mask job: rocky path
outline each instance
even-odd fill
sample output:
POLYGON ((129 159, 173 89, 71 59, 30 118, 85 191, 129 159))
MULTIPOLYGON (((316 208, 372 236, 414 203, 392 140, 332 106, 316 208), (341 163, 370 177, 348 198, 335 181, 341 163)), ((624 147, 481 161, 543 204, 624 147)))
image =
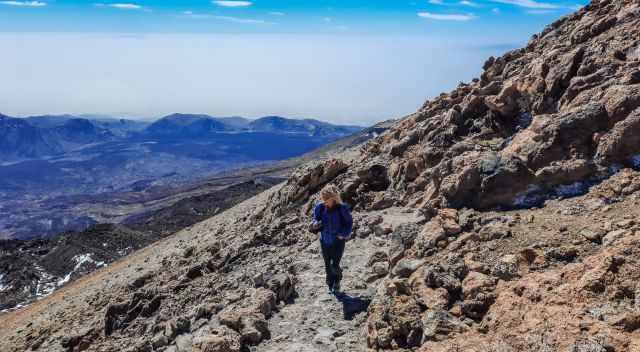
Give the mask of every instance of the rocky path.
MULTIPOLYGON (((343 269, 342 293, 336 296, 328 294, 325 282, 324 265, 318 240, 311 243, 296 259, 293 264, 297 271, 296 298, 292 304, 285 305, 270 319, 271 338, 257 347, 257 351, 272 352, 280 351, 303 352, 347 351, 364 351, 366 346, 364 327, 367 316, 367 309, 381 281, 366 280, 372 275, 368 261, 376 251, 386 251, 389 242, 386 234, 373 232, 364 239, 360 232, 347 244, 341 265, 343 269)), ((378 216, 381 220, 380 228, 394 227, 401 223, 419 221, 413 214, 404 212, 399 208, 394 208, 381 212, 370 212, 366 214, 353 214, 362 218, 361 223, 378 216)))
POLYGON ((284 305, 270 321, 271 339, 258 347, 256 351, 288 351, 295 352, 360 350, 367 344, 363 343, 362 325, 366 319, 366 309, 375 288, 365 282, 368 259, 372 251, 374 239, 361 239, 357 238, 347 243, 342 265, 344 274, 342 285, 344 292, 336 296, 328 294, 326 286, 323 261, 318 241, 313 243, 299 256, 294 264, 298 271, 296 289, 298 296, 292 304, 284 305))

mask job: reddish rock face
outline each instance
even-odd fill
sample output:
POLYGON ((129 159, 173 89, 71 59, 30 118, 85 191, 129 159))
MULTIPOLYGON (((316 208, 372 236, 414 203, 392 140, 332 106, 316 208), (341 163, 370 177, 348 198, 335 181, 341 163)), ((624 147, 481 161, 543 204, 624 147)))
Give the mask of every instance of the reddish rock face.
MULTIPOLYGON (((526 48, 514 50, 498 58, 491 58, 485 64, 481 78, 425 103, 420 111, 399 122, 391 129, 366 145, 361 160, 333 182, 356 190, 360 184, 376 184, 375 192, 395 193, 387 199, 400 199, 407 204, 420 204, 428 214, 431 208, 471 206, 480 209, 518 206, 519 199, 535 190, 542 195, 555 193, 556 187, 605 176, 610 165, 618 163, 631 165, 636 154, 640 154, 636 120, 640 110, 640 86, 637 80, 639 56, 636 39, 640 34, 637 3, 630 1, 594 1, 576 13, 549 26, 540 34, 533 37, 526 48), (378 176, 368 171, 375 165, 389 165, 389 172, 378 176)), ((363 194, 355 194, 353 202, 368 207, 373 200, 363 194)))
MULTIPOLYGON (((415 299, 421 309, 423 342, 420 351, 519 351, 540 350, 577 351, 640 350, 637 313, 616 312, 609 322, 601 322, 582 312, 588 306, 615 304, 609 298, 629 283, 629 292, 636 292, 628 262, 632 251, 622 254, 623 246, 639 241, 629 224, 604 230, 594 224, 589 228, 576 229, 579 239, 547 249, 521 247, 497 258, 489 266, 481 256, 464 252, 466 247, 485 251, 484 243, 511 241, 513 223, 496 221, 470 229, 449 208, 473 208, 483 210, 529 206, 537 199, 541 202, 555 195, 575 195, 585 190, 584 184, 608 178, 623 166, 640 166, 640 88, 638 39, 640 35, 640 4, 636 1, 594 1, 576 13, 554 23, 532 38, 526 47, 486 61, 481 78, 425 103, 420 111, 379 138, 370 142, 365 149, 364 160, 386 160, 391 167, 389 193, 398 194, 407 205, 420 207, 429 220, 417 235, 411 247, 390 254, 404 261, 425 258, 440 263, 437 268, 428 265, 411 274, 409 291, 388 290, 389 297, 374 302, 370 309, 368 332, 370 347, 384 349, 406 347, 395 344, 391 326, 393 307, 405 305, 408 300, 398 298, 406 295, 415 299), (571 264, 586 246, 604 246, 601 251, 578 264, 571 264), (451 341, 441 342, 427 327, 447 326, 451 341), (449 310, 454 323, 444 324, 424 321, 424 317, 450 319, 447 315, 436 313, 438 309, 449 310), (481 322, 476 332, 454 328, 465 319, 481 322), (552 262, 571 263, 543 273, 536 272, 552 262), (464 256, 463 270, 451 265, 442 265, 443 261, 459 261, 464 256), (541 324, 548 324, 552 319, 548 332, 541 331, 541 324), (567 339, 550 331, 563 331, 567 339), (382 317, 385 311, 384 323, 373 321, 382 317)), ((606 202, 624 199, 640 189, 637 173, 624 170, 608 181, 593 188, 582 206, 592 210, 601 208, 606 202)), ((561 228, 559 234, 575 229, 561 228)), ((407 312, 397 311, 406 319, 407 312)))

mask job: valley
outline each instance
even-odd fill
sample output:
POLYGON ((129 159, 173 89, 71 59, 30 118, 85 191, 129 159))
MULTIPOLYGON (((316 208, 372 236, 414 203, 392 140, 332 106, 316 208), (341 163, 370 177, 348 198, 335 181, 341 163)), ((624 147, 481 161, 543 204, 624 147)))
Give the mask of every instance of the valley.
POLYGON ((82 230, 96 223, 118 223, 145 207, 153 207, 152 202, 174 193, 182 193, 181 189, 205 180, 221 171, 268 164, 301 155, 333 141, 350 135, 363 128, 350 126, 336 126, 314 120, 296 120, 277 117, 265 117, 254 121, 240 118, 215 118, 205 115, 174 114, 151 123, 128 120, 91 120, 70 116, 42 116, 19 119, 0 116, 0 161, 5 159, 0 168, 0 238, 16 238, 21 239, 50 236, 68 230, 82 230))

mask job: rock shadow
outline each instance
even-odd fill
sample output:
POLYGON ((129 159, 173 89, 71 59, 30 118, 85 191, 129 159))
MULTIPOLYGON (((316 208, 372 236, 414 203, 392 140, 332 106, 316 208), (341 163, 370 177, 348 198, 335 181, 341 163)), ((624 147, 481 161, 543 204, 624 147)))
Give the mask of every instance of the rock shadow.
POLYGON ((361 312, 366 311, 372 300, 368 297, 360 297, 362 296, 354 297, 350 296, 345 293, 340 293, 336 295, 337 300, 342 303, 343 307, 343 315, 345 320, 352 320, 354 316, 361 312))

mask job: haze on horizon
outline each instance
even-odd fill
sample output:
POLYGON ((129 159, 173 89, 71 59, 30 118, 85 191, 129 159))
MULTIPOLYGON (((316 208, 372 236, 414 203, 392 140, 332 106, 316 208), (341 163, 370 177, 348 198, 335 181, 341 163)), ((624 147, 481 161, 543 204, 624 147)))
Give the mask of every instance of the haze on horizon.
POLYGON ((157 118, 174 112, 203 113, 215 116, 241 116, 253 118, 268 115, 314 118, 337 123, 369 125, 381 120, 400 117, 416 110, 425 100, 479 75, 484 59, 522 45, 547 23, 584 5, 586 1, 485 0, 481 1, 428 0, 416 1, 317 1, 312 4, 298 1, 147 1, 109 3, 68 0, 50 1, 0 1, 0 113, 16 116, 42 114, 87 113, 146 118, 157 118))

